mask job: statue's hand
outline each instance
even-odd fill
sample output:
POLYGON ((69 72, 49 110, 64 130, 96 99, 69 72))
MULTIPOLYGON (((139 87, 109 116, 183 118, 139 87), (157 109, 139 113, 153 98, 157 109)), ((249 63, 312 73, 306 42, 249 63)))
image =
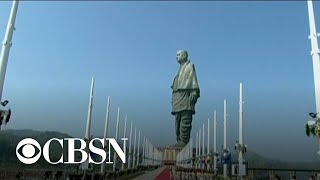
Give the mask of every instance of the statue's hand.
POLYGON ((196 95, 192 94, 190 96, 191 102, 195 104, 197 100, 197 99, 196 95))

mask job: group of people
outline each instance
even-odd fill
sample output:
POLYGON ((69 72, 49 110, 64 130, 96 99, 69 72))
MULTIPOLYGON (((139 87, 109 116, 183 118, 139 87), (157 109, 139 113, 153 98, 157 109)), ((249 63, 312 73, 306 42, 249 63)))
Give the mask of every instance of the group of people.
POLYGON ((198 169, 190 168, 176 167, 172 167, 174 168, 170 168, 170 180, 213 180, 217 179, 217 171, 212 170, 198 169))

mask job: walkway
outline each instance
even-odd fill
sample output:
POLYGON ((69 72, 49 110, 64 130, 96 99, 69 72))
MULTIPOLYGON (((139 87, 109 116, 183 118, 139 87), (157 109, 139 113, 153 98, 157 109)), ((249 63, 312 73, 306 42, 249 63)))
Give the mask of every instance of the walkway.
POLYGON ((169 168, 165 168, 155 179, 156 180, 170 180, 170 169, 169 168))
POLYGON ((157 179, 155 178, 167 168, 165 167, 161 167, 157 169, 152 171, 146 171, 146 173, 144 173, 144 174, 133 179, 131 180, 152 180, 157 179))

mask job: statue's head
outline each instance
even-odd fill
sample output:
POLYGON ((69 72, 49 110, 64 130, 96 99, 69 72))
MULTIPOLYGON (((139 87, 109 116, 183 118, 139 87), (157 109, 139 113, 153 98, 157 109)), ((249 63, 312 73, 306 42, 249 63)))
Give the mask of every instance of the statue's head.
POLYGON ((188 57, 188 52, 185 50, 181 50, 177 51, 176 60, 177 58, 177 60, 180 64, 186 61, 187 61, 188 57))

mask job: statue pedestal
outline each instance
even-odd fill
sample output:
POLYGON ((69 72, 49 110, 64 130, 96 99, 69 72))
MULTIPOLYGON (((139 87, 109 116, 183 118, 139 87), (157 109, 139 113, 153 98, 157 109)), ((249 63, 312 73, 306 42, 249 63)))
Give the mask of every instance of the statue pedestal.
POLYGON ((183 149, 179 147, 164 147, 160 149, 160 150, 162 154, 162 158, 163 156, 162 161, 163 165, 175 165, 176 163, 176 157, 178 153, 183 149))

